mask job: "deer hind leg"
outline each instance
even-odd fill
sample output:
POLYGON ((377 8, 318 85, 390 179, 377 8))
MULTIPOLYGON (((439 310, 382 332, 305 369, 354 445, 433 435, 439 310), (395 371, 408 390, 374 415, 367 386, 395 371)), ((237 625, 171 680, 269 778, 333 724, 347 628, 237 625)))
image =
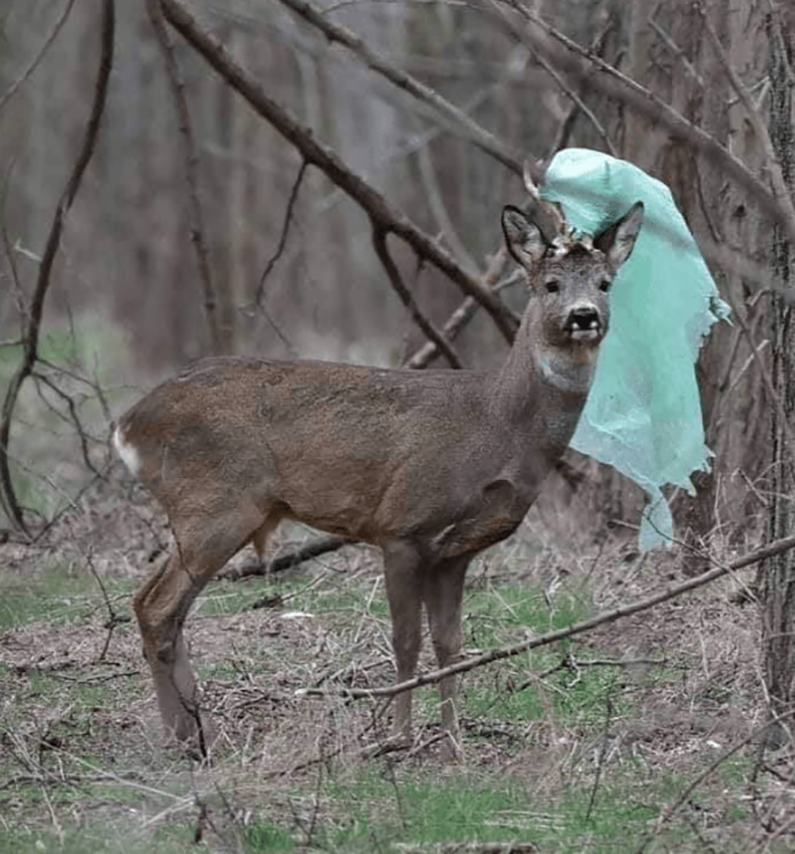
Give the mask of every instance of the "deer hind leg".
MULTIPOLYGON (((465 575, 470 560, 467 556, 441 562, 432 568, 423 579, 423 596, 428 618, 430 632, 438 664, 441 669, 461 659, 463 644, 462 621, 462 604, 465 575)), ((460 752, 460 740, 456 708, 457 676, 451 675, 443 679, 440 684, 442 727, 452 737, 454 753, 460 752)))
POLYGON ((133 604, 142 637, 145 657, 150 665, 161 715, 166 732, 173 735, 180 741, 194 742, 202 752, 206 752, 206 741, 198 711, 195 679, 189 661, 182 630, 183 623, 193 602, 205 585, 224 564, 251 539, 254 532, 264 526, 263 515, 252 508, 246 512, 232 511, 209 518, 198 515, 174 524, 176 549, 135 594, 133 604))
MULTIPOLYGON (((416 548, 408 541, 396 539, 388 541, 384 548, 384 568, 387 594, 392 622, 393 636, 393 647, 396 663, 398 683, 408 680, 415 675, 421 643, 421 626, 422 598, 420 570, 420 558, 416 548)), ((395 697, 394 732, 396 738, 410 743, 411 737, 411 692, 405 692, 395 697)))

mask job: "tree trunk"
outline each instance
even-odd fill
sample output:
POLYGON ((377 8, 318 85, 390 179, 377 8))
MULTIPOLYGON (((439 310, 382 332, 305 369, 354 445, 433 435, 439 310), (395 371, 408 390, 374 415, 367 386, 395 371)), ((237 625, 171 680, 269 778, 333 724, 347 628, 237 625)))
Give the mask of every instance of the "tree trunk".
MULTIPOLYGON (((771 406, 771 436, 772 454, 769 529, 770 540, 791 535, 795 526, 795 470, 793 466, 793 449, 787 439, 795 427, 795 320, 792 303, 775 294, 771 311, 772 380, 784 412, 776 406, 771 406)), ((765 675, 773 712, 780 714, 791 706, 795 671, 795 553, 786 552, 769 560, 766 569, 766 585, 764 637, 765 675)), ((793 147, 793 97, 789 82, 786 46, 779 41, 775 32, 770 32, 770 134, 788 185, 792 189, 795 170, 795 151, 793 147)), ((774 273, 790 286, 793 279, 793 251, 778 228, 773 234, 772 263, 774 273)))

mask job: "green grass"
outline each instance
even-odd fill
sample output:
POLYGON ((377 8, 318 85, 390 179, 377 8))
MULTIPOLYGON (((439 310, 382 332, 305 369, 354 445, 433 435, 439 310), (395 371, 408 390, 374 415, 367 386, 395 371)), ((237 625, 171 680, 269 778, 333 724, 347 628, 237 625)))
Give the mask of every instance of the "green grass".
MULTIPOLYGON (((388 679, 388 620, 383 583, 377 573, 318 574, 316 569, 238 584, 209 584, 195 609, 207 628, 214 618, 246 613, 262 597, 282 597, 282 604, 244 618, 260 632, 213 633, 220 646, 196 649, 201 680, 216 679, 211 695, 224 711, 216 720, 228 729, 211 768, 199 771, 179 751, 160 747, 149 680, 130 625, 115 630, 125 642, 115 669, 93 662, 61 671, 33 666, 21 672, 0 662, 0 853, 67 852, 77 854, 210 851, 251 853, 300 851, 359 852, 437 851, 441 843, 526 842, 554 854, 630 853, 715 754, 707 750, 687 764, 650 770, 642 744, 631 745, 599 766, 599 746, 639 712, 639 689, 681 690, 682 670, 669 666, 633 672, 624 668, 575 666, 596 659, 612 659, 616 654, 563 641, 466 674, 461 687, 466 759, 458 766, 443 766, 434 750, 366 759, 357 755, 357 738, 366 731, 376 707, 334 699, 298 700, 293 690, 322 674, 341 672, 366 656, 378 669, 367 672, 377 685, 388 679), (213 821, 202 828, 203 841, 194 845, 202 803, 213 821), (279 620, 286 611, 306 611, 314 616, 298 622, 279 620), (240 703, 225 701, 238 688, 240 703), (283 754, 270 758, 274 742, 283 754)), ((0 571, 0 628, 33 627, 22 640, 29 644, 40 626, 53 655, 68 636, 101 650, 106 610, 97 582, 84 566, 53 560, 24 576, 0 571)), ((578 622, 592 613, 588 590, 563 585, 547 598, 537 586, 486 582, 476 572, 465 593, 465 645, 471 649, 488 650, 578 622)), ((648 853, 705 851, 699 832, 727 854, 746 850, 750 812, 745 799, 753 759, 738 753, 700 785, 648 853)), ((428 686, 415 693, 415 720, 423 740, 438 732, 438 691, 428 686)), ((119 610, 127 610, 132 581, 111 579, 104 581, 119 610)), ((715 690, 706 699, 712 704, 732 701, 715 690)))
MULTIPOLYGON (((87 569, 59 559, 45 561, 45 565, 37 575, 18 575, 5 572, 0 566, 0 631, 45 619, 48 625, 66 625, 80 621, 100 607, 105 607, 101 591, 95 579, 87 569)), ((116 609, 123 611, 129 607, 125 602, 134 586, 129 578, 114 579, 103 581, 112 601, 121 600, 116 609)))

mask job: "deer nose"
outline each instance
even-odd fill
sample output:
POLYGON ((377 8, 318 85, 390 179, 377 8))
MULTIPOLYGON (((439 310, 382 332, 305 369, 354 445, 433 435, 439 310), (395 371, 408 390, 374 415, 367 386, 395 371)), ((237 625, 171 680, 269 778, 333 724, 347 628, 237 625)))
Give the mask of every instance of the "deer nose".
POLYGON ((569 332, 587 331, 598 330, 601 326, 600 314, 596 308, 592 306, 582 306, 572 309, 567 317, 566 327, 569 332))

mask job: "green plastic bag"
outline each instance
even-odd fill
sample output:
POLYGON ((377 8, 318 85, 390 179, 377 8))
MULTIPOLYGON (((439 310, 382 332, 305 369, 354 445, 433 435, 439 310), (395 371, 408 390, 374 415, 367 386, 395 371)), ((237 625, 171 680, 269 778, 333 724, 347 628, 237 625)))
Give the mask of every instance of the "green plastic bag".
POLYGON ((693 491, 690 475, 695 470, 708 470, 711 453, 704 442, 702 417, 694 367, 702 340, 716 320, 729 317, 728 307, 719 299, 716 285, 667 187, 631 164, 591 150, 567 149, 556 155, 547 170, 541 196, 562 205, 569 225, 592 236, 624 214, 639 199, 645 206, 644 223, 630 258, 619 271, 612 286, 610 331, 601 346, 592 387, 570 447, 615 467, 643 487, 650 499, 641 525, 640 546, 645 550, 668 542, 673 535, 671 514, 659 487, 668 483, 693 491))

